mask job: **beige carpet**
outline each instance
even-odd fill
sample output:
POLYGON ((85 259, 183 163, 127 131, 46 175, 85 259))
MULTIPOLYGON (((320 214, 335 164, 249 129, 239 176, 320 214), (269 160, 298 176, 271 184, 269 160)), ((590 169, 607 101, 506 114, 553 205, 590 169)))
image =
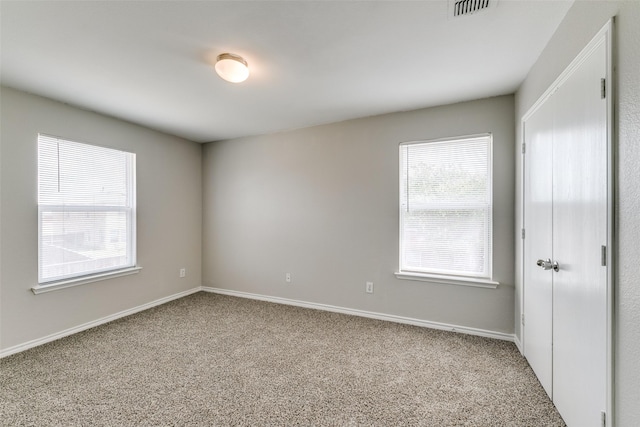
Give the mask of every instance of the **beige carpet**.
POLYGON ((4 426, 125 426, 144 425, 293 426, 561 426, 565 425, 529 367, 512 343, 331 313, 210 294, 200 293, 0 360, 0 424, 4 426))

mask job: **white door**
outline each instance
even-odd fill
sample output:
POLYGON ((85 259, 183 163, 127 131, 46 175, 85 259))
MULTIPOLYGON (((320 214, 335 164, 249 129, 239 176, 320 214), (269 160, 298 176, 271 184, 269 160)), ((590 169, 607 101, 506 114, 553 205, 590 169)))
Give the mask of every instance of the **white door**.
POLYGON ((548 395, 552 398, 552 282, 552 270, 544 270, 537 265, 537 260, 545 260, 552 256, 552 221, 553 217, 552 196, 553 102, 547 102, 541 106, 525 124, 526 163, 524 172, 525 196, 525 228, 528 232, 524 242, 526 261, 523 266, 525 276, 524 305, 526 336, 524 342, 524 354, 548 395))
POLYGON ((601 42, 592 45, 561 81, 553 93, 524 123, 526 148, 525 174, 524 315, 524 353, 559 412, 570 427, 601 426, 601 413, 607 409, 607 267, 603 261, 603 247, 607 245, 608 229, 608 185, 607 104, 601 93, 601 80, 607 74, 607 47, 603 36, 601 42))
POLYGON ((553 154, 553 260, 559 263, 559 270, 553 273, 553 401, 569 426, 601 426, 600 415, 606 408, 607 302, 607 267, 602 265, 602 248, 607 242, 607 105, 601 95, 600 80, 606 76, 606 49, 603 41, 559 89, 554 96, 556 109, 553 154))

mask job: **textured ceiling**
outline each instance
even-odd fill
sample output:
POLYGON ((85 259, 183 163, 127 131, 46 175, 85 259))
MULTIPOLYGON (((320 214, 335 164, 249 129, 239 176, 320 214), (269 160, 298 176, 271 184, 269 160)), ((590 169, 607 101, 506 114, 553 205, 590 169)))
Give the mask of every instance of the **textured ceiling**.
POLYGON ((511 93, 518 87, 570 7, 573 1, 499 0, 496 7, 470 16, 448 19, 448 1, 122 1, 5 1, 0 2, 1 36, 1 84, 38 94, 199 142, 203 142, 278 131, 396 111, 415 109, 511 93), (212 59, 224 51, 240 54, 248 61, 251 73, 248 81, 237 85, 223 81, 214 72, 212 59))

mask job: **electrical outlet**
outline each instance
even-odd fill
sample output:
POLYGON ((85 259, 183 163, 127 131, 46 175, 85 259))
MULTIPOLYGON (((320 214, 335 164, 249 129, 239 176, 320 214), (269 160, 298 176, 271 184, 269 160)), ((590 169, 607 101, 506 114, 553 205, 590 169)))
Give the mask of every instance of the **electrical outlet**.
POLYGON ((291 283, 292 279, 291 277, 291 273, 286 273, 285 276, 285 280, 287 283, 291 283))
POLYGON ((186 277, 186 268, 181 268, 179 271, 179 277, 182 278, 186 277))
POLYGON ((372 282, 366 282, 366 286, 365 289, 366 293, 374 293, 374 283, 372 282))

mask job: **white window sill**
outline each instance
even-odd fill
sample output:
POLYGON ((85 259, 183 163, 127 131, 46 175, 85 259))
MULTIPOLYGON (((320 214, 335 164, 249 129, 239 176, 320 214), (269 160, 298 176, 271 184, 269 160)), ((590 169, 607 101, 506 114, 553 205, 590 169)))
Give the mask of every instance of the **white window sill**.
POLYGON ((117 277, 136 274, 143 268, 137 266, 124 269, 91 275, 65 280, 49 283, 51 284, 39 284, 31 288, 31 291, 35 294, 39 294, 58 290, 90 283, 110 279, 117 277))
POLYGON ((407 280, 431 282, 441 284, 445 284, 495 289, 498 287, 499 283, 491 280, 486 279, 448 276, 410 272, 395 272, 395 275, 398 279, 407 280))

